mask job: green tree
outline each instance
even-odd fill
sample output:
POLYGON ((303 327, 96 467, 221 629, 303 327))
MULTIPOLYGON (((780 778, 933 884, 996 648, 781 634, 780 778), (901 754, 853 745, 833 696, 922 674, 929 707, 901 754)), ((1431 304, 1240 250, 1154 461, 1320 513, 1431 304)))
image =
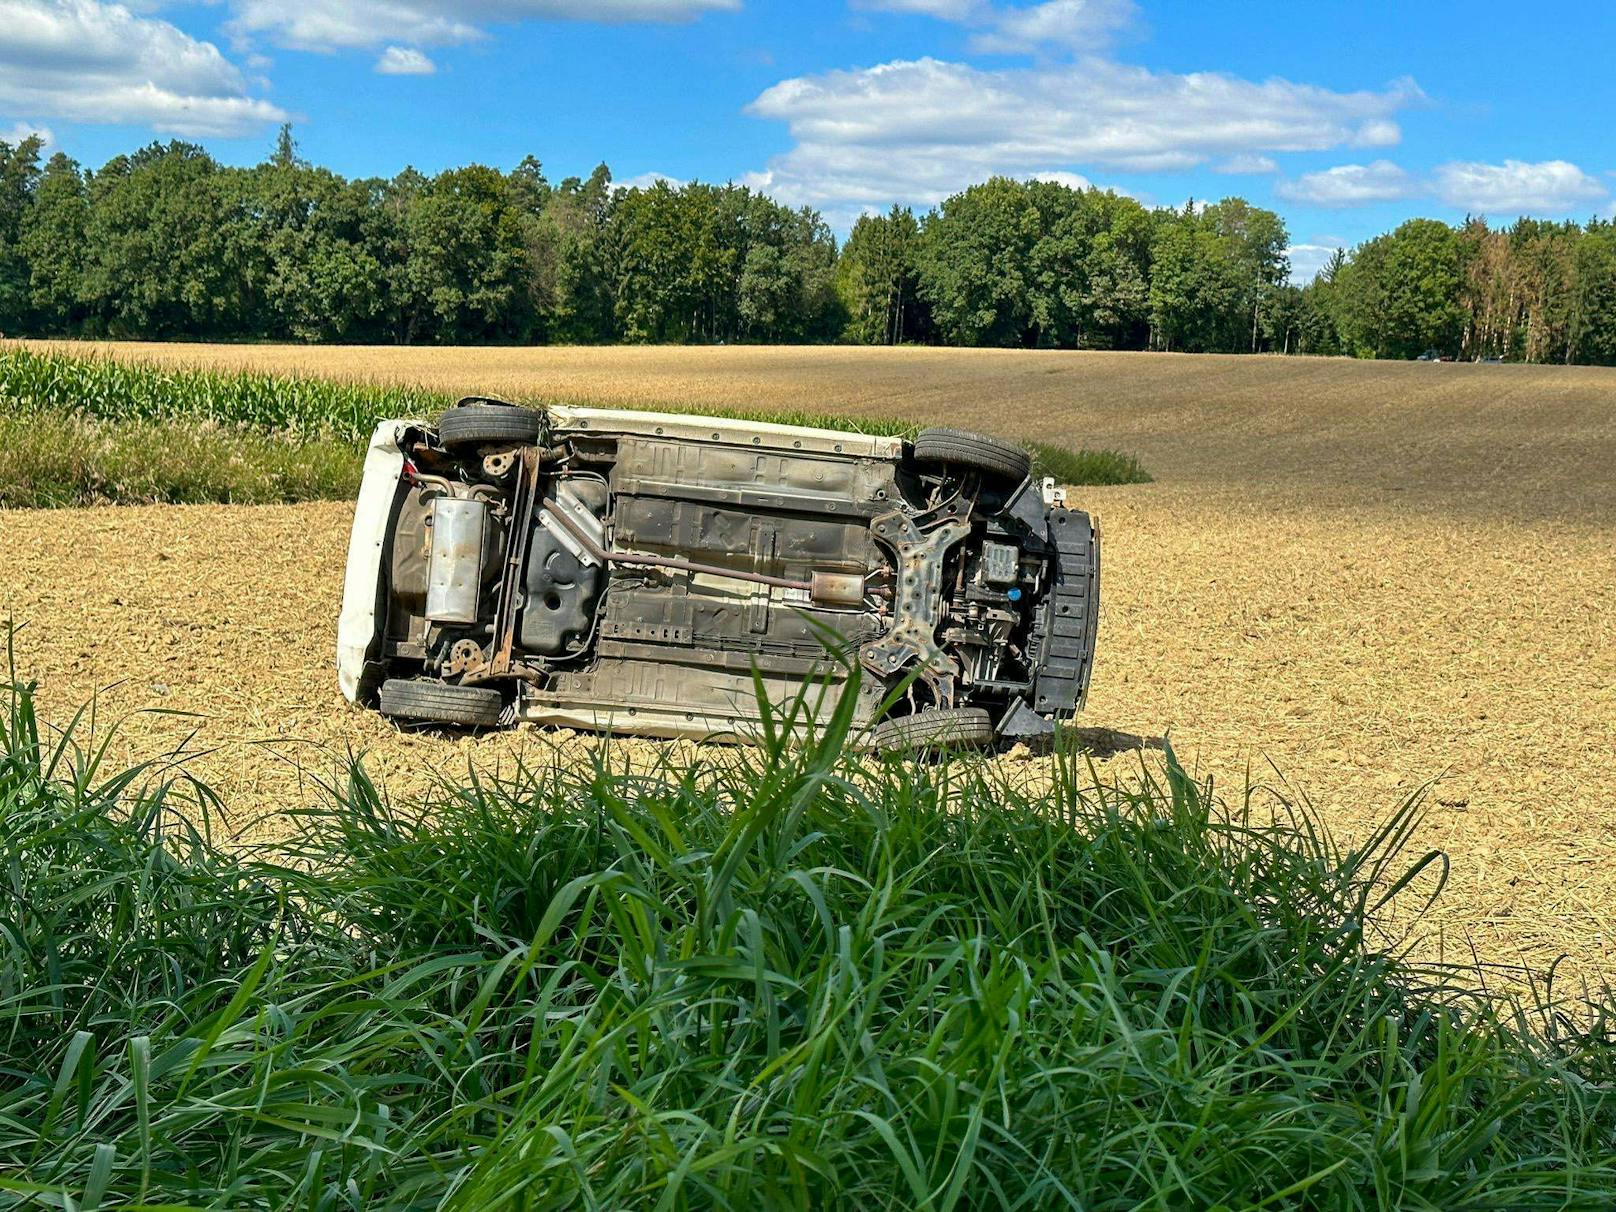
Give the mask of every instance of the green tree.
POLYGON ((792 267, 780 248, 767 244, 757 244, 748 251, 738 286, 737 310, 748 334, 772 341, 784 322, 788 320, 797 304, 798 283, 792 267))
POLYGON ((23 244, 23 237, 36 188, 40 178, 39 159, 44 142, 38 135, 30 135, 13 144, 0 140, 0 332, 14 331, 26 323, 31 309, 30 271, 23 244))
POLYGON ((1153 245, 1150 302, 1154 347, 1165 351, 1206 352, 1229 348, 1244 328, 1244 298, 1241 270, 1230 246, 1212 227, 1200 221, 1191 204, 1181 213, 1165 213, 1153 245))
POLYGON ((88 192, 83 171, 66 153, 56 152, 47 163, 22 229, 22 251, 28 265, 30 296, 41 329, 55 333, 74 332, 84 318, 81 302, 86 236, 89 220, 88 192))
POLYGON ((690 184, 676 188, 661 180, 650 187, 621 190, 612 195, 603 242, 617 331, 630 341, 811 340, 833 337, 841 324, 835 284, 837 249, 828 228, 812 210, 793 211, 743 187, 690 184))
POLYGON ((1148 341, 1150 316, 1149 283, 1154 226, 1150 214, 1134 199, 1110 192, 1090 190, 1081 194, 1070 218, 1086 248, 1081 254, 1080 294, 1073 305, 1077 318, 1077 343, 1086 347, 1120 349, 1143 348, 1148 341))
POLYGON ((1429 348, 1457 354, 1467 319, 1460 298, 1463 281, 1460 239, 1454 229, 1439 221, 1418 219, 1406 222, 1390 234, 1373 239, 1357 249, 1335 280, 1339 292, 1338 321, 1346 349, 1360 357, 1410 358, 1429 348))
MULTIPOLYGON (((1236 275, 1238 299, 1236 305, 1249 322, 1249 352, 1258 352, 1264 332, 1275 329, 1267 310, 1279 300, 1289 274, 1288 248, 1289 236, 1282 219, 1274 212, 1252 206, 1242 198, 1229 198, 1206 208, 1200 219, 1225 244, 1225 254, 1236 275)), ((1229 349, 1240 349, 1244 342, 1238 345, 1230 341, 1229 349)))
POLYGON ((1074 207, 1077 191, 1053 182, 1020 182, 1005 178, 995 178, 948 198, 923 224, 917 266, 921 294, 929 304, 936 329, 944 342, 971 345, 1024 346, 1071 346, 1077 341, 1077 302, 1081 295, 1081 242, 1061 219, 1074 207))
POLYGON ((847 340, 862 344, 895 344, 919 338, 924 332, 927 317, 918 297, 916 261, 920 229, 911 209, 894 206, 886 215, 863 215, 855 222, 837 263, 836 292, 848 318, 842 336, 847 340))
POLYGON ((481 165, 446 171, 429 180, 408 169, 388 186, 381 207, 397 337, 406 342, 422 339, 449 343, 527 339, 535 327, 536 309, 520 200, 501 172, 481 165))
POLYGON ((260 253, 246 237, 242 214, 246 199, 235 174, 225 173, 201 147, 174 141, 167 145, 153 144, 129 156, 119 156, 92 176, 81 297, 95 326, 115 336, 210 336, 242 331, 242 299, 253 290, 260 275, 260 253))
POLYGON ((577 342, 611 340, 617 333, 608 279, 606 236, 611 203, 611 173, 603 163, 585 181, 572 176, 545 194, 542 209, 530 231, 528 258, 536 303, 549 339, 577 342))
POLYGON ((1575 285, 1570 305, 1570 320, 1566 358, 1571 362, 1616 365, 1616 224, 1608 220, 1594 220, 1589 223, 1576 247, 1575 285))
POLYGON ((700 319, 699 279, 703 268, 709 268, 715 248, 691 199, 683 198, 664 181, 657 181, 650 188, 621 190, 612 201, 609 236, 614 313, 620 333, 626 340, 638 342, 682 341, 692 339, 700 319))
POLYGON ((731 186, 728 194, 742 204, 745 221, 741 236, 746 252, 741 281, 737 283, 737 305, 743 338, 756 336, 741 308, 747 294, 745 271, 755 249, 766 247, 776 250, 789 285, 783 310, 777 314, 768 339, 794 342, 831 341, 845 329, 848 317, 835 285, 839 252, 831 231, 817 213, 808 208, 791 210, 758 193, 731 186))
POLYGON ((313 168, 287 155, 282 147, 270 161, 249 174, 256 223, 253 238, 260 242, 267 264, 262 313, 253 327, 269 336, 309 341, 360 340, 378 335, 377 323, 385 308, 385 274, 366 237, 367 213, 374 199, 365 182, 351 183, 326 170, 313 168))

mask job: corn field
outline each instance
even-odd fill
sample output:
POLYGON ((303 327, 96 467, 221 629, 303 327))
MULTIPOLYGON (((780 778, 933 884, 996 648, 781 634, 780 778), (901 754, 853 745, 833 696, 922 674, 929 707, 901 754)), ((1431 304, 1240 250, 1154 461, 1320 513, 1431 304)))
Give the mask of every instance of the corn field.
MULTIPOLYGON (((363 445, 379 419, 403 417, 431 418, 453 404, 457 395, 438 390, 310 375, 163 365, 0 345, 0 490, 0 507, 116 503, 275 503, 350 498, 357 488, 363 445), (301 455, 311 467, 307 472, 294 463, 301 455)), ((1134 456, 1026 440, 1036 474, 1071 484, 1137 483, 1151 478, 1134 456)), ((695 408, 670 402, 652 406, 771 422, 910 436, 918 427, 909 422, 881 417, 853 419, 799 408, 695 408)), ((516 399, 540 405, 545 400, 523 391, 516 399)))
POLYGON ((298 436, 334 437, 353 443, 363 442, 380 418, 433 414, 450 401, 437 392, 324 378, 131 364, 97 356, 81 357, 14 347, 0 348, 0 397, 18 412, 70 414, 104 421, 199 422, 298 436))

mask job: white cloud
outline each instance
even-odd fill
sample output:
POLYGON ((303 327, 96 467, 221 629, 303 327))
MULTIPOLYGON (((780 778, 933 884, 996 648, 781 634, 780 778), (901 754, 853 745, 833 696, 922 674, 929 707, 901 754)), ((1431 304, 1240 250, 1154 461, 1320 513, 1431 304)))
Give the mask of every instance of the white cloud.
POLYGON ((480 37, 478 27, 446 13, 432 11, 433 6, 390 2, 386 0, 310 0, 303 4, 287 5, 278 0, 239 0, 229 27, 238 38, 261 34, 280 46, 301 50, 366 49, 394 40, 428 45, 462 43, 480 37))
POLYGON ((388 46, 378 58, 374 69, 378 74, 397 75, 430 75, 436 73, 436 65, 428 56, 416 49, 397 46, 388 46))
POLYGON ((790 203, 852 208, 894 200, 931 205, 962 185, 996 174, 1017 176, 1061 165, 1096 164, 1134 171, 1187 170, 1210 159, 1268 152, 1318 150, 1354 143, 1366 128, 1422 98, 1413 82, 1398 82, 1381 91, 1342 93, 1279 79, 1255 82, 1219 73, 1175 74, 1088 57, 1072 63, 990 70, 930 58, 788 79, 764 91, 747 109, 756 116, 786 122, 796 144, 753 177, 759 185, 790 203))
POLYGON ((985 0, 854 0, 856 7, 894 12, 924 15, 947 21, 964 22, 976 20, 990 10, 985 0))
POLYGON ((53 133, 48 128, 27 122, 18 122, 7 128, 0 128, 0 143, 6 143, 14 147, 30 137, 37 136, 41 139, 45 149, 49 149, 54 143, 53 133))
POLYGON ((1029 181, 1043 181, 1063 185, 1074 190, 1083 191, 1093 188, 1092 181, 1080 174, 1063 170, 1046 170, 1032 172, 1024 175, 1023 179, 1029 181))
POLYGON ((1138 11, 1133 0, 1047 0, 1017 7, 997 7, 988 0, 855 0, 856 7, 923 15, 980 29, 970 40, 970 50, 983 54, 1029 54, 1043 52, 1081 52, 1098 50, 1109 44, 1117 33, 1132 24, 1138 11))
POLYGON ((1473 213, 1512 217, 1524 214, 1561 215, 1585 208, 1595 211, 1612 203, 1612 188, 1574 164, 1560 160, 1536 162, 1509 160, 1497 165, 1472 162, 1452 162, 1438 166, 1428 177, 1419 177, 1384 159, 1367 165, 1347 164, 1280 183, 1275 192, 1286 200, 1328 207, 1346 207, 1416 198, 1432 200, 1473 213))
POLYGON ((1534 163, 1508 159, 1501 165, 1458 161, 1440 166, 1434 174, 1435 195, 1449 205, 1477 213, 1513 216, 1523 214, 1564 214, 1610 202, 1612 189, 1570 162, 1555 160, 1534 163))
POLYGON ((1216 165, 1214 171, 1223 174, 1265 175, 1275 173, 1278 167, 1274 159, 1267 156, 1248 153, 1233 156, 1216 165))
POLYGON ((237 136, 288 118, 285 112, 269 102, 249 96, 242 72, 211 43, 195 39, 166 21, 138 16, 124 6, 89 0, 0 0, 0 110, 46 115, 85 123, 148 124, 160 132, 190 136, 237 136))
POLYGON ((233 0, 232 32, 243 39, 261 35, 281 46, 303 50, 368 49, 387 43, 442 45, 465 43, 483 37, 483 23, 511 23, 529 19, 589 21, 598 23, 677 22, 692 20, 706 12, 737 9, 741 0, 469 0, 303 0, 295 5, 279 0, 233 0))
POLYGON ((1294 181, 1282 182, 1275 192, 1285 200, 1329 207, 1347 207, 1410 198, 1420 193, 1419 181, 1391 161, 1377 160, 1368 165, 1348 164, 1301 176, 1294 181))
POLYGON ((684 180, 657 171, 647 171, 626 179, 613 182, 613 191, 635 189, 648 189, 660 182, 666 183, 670 188, 678 189, 688 183, 684 180))
POLYGON ((1305 285, 1311 282, 1337 252, 1345 247, 1345 242, 1332 237, 1320 237, 1317 242, 1293 244, 1286 251, 1290 266, 1290 281, 1296 285, 1305 285))
POLYGON ((1397 123, 1388 119, 1376 119, 1365 122, 1355 134, 1352 142, 1355 146, 1366 147, 1387 147, 1397 145, 1401 140, 1401 128, 1397 123))
POLYGON ((1136 11, 1132 0, 1046 0, 1028 7, 998 10, 991 18, 994 29, 973 36, 969 45, 974 52, 986 54, 1023 54, 1045 49, 1082 52, 1098 50, 1109 44, 1117 33, 1132 23, 1136 11))

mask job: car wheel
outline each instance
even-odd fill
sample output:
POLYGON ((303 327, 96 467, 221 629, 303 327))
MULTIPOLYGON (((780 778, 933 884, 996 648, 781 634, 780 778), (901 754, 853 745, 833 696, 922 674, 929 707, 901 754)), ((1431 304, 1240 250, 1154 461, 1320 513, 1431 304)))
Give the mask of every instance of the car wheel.
POLYGON ((438 422, 438 436, 445 447, 480 445, 498 443, 534 443, 542 431, 542 417, 538 412, 509 404, 493 402, 461 403, 442 414, 438 422))
POLYGON ((920 431, 914 442, 914 457, 920 463, 974 471, 1005 479, 1018 484, 1026 478, 1031 468, 1031 458, 1027 451, 1015 444, 983 435, 947 428, 930 428, 920 431))
POLYGON ((975 708, 939 708, 910 715, 890 718, 879 724, 873 732, 873 746, 879 753, 920 748, 984 748, 993 742, 994 730, 991 717, 987 711, 975 708))
POLYGON ((497 725, 504 710, 503 696, 496 688, 454 685, 426 679, 390 679, 381 685, 379 706, 382 714, 399 719, 440 723, 468 727, 484 727, 497 725))

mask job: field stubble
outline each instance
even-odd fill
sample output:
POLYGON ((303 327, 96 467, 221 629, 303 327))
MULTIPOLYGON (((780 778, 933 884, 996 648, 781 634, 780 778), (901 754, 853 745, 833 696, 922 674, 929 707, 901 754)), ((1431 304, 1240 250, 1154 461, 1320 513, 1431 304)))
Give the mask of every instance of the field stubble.
MULTIPOLYGON (((116 355, 327 373, 524 396, 804 407, 901 416, 1138 452, 1159 483, 1082 492, 1081 502, 1104 517, 1106 558, 1100 659, 1085 724, 1154 738, 1169 732, 1180 755, 1237 796, 1249 780, 1306 794, 1344 837, 1359 832, 1434 777, 1420 844, 1450 851, 1453 875, 1428 944, 1454 958, 1546 966, 1564 952, 1585 977, 1616 975, 1616 948, 1604 925, 1616 900, 1616 778, 1609 759, 1616 728, 1616 409, 1616 372, 1554 368, 1373 365, 1329 361, 898 350, 354 350, 269 347, 117 346, 116 355)), ((0 555, 9 571, 0 611, 30 624, 18 641, 23 674, 38 678, 55 719, 100 689, 101 722, 140 708, 162 709, 127 721, 118 750, 144 756, 189 737, 198 773, 217 784, 239 830, 275 832, 276 814, 309 798, 302 779, 334 770, 347 749, 365 750, 396 795, 420 784, 427 772, 569 751, 592 739, 524 733, 460 740, 403 735, 337 700, 329 663, 350 509, 335 503, 287 507, 175 507, 11 513, 0 528, 0 555)), ((1118 774, 1140 759, 1126 752, 1102 762, 1118 774)))

